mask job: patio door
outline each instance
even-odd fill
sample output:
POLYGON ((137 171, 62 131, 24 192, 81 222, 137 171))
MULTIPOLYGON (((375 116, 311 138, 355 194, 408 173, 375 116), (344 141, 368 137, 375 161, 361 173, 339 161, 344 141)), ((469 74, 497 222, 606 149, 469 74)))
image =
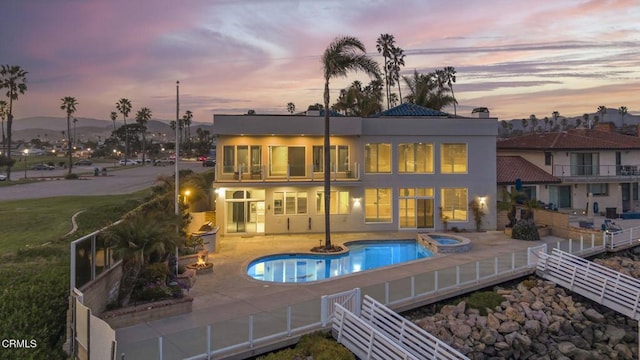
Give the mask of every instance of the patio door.
POLYGON ((419 229, 434 228, 434 206, 433 199, 417 198, 409 198, 405 199, 401 198, 399 201, 399 222, 400 228, 407 228, 411 229, 415 228, 419 229))
POLYGON ((230 192, 231 198, 226 200, 226 233, 264 233, 265 229, 265 211, 264 190, 254 191, 237 190, 237 191, 230 192), (252 193, 261 196, 258 198, 251 198, 252 193))

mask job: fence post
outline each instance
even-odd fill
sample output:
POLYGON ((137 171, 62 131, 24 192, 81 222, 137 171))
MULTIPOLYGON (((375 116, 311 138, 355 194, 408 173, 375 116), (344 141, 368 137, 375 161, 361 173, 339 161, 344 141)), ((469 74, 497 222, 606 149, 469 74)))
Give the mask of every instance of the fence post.
POLYGON ((494 276, 498 276, 498 257, 494 257, 494 276))
POLYGON ((456 267, 456 281, 455 285, 458 286, 459 286, 460 282, 460 267, 458 264, 456 267))
POLYGON ((210 360, 211 358, 211 325, 208 325, 207 328, 207 360, 210 360))
POLYGON ((361 291, 361 287, 360 289, 359 287, 354 289, 355 291, 354 297, 355 295, 355 297, 354 313, 356 316, 360 317, 361 313, 362 302, 361 291))
POLYGON ((324 294, 321 298, 321 321, 322 327, 325 327, 327 323, 328 312, 327 305, 328 301, 327 300, 327 296, 325 295, 324 294))
POLYGON ((476 261, 476 282, 478 283, 480 279, 480 262, 478 261, 476 261))
POLYGON ((415 298, 415 276, 412 275, 411 278, 411 297, 412 299, 415 298))
POLYGON ((249 347, 252 348, 253 348, 253 314, 249 316, 249 339, 248 337, 249 347))
POLYGON ((291 337, 291 322, 292 320, 291 315, 292 317, 291 305, 288 305, 287 308, 287 336, 290 337, 291 337))
POLYGON ((163 360, 163 339, 161 335, 158 339, 158 346, 159 356, 159 360, 163 360))
POLYGON ((385 282, 385 301, 384 305, 388 305, 389 303, 389 282, 385 282))
POLYGON ((515 271, 516 266, 515 253, 516 252, 512 252, 511 261, 512 261, 511 268, 512 271, 515 271))
POLYGON ((434 273, 434 292, 437 292, 438 290, 438 281, 439 275, 438 277, 439 272, 437 269, 434 273))

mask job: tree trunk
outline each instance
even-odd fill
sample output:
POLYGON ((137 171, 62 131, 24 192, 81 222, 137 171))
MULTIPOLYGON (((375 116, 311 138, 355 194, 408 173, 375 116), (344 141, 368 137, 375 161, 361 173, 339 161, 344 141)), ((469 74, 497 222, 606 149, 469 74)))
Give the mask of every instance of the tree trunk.
POLYGON ((325 223, 325 248, 329 250, 332 246, 330 228, 330 202, 331 198, 330 191, 330 135, 329 99, 329 78, 325 79, 324 98, 324 107, 325 105, 324 114, 324 201, 325 223))
POLYGON ((123 307, 128 306, 130 301, 131 296, 135 288, 139 275, 141 271, 142 265, 139 261, 133 260, 123 262, 123 273, 119 289, 118 298, 118 303, 123 307))

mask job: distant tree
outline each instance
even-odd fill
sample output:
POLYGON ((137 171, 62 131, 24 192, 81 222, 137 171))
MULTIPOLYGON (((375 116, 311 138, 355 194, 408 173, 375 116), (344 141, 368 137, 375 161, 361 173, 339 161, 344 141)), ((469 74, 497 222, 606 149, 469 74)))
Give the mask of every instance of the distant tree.
POLYGON ((436 72, 425 74, 421 74, 414 70, 413 76, 404 76, 403 79, 409 90, 409 94, 405 98, 406 101, 417 105, 422 106, 436 110, 440 110, 445 107, 453 104, 454 98, 449 94, 450 90, 446 85, 446 80, 442 74, 442 70, 436 70, 436 72))
POLYGON ((75 118, 73 120, 73 143, 74 149, 77 145, 77 136, 76 125, 79 119, 75 118))
POLYGON ((502 120, 501 119, 500 124, 503 130, 503 134, 506 135, 507 135, 509 130, 508 127, 508 122, 506 120, 502 120))
POLYGON ((604 122, 605 120, 605 114, 607 113, 607 109, 606 106, 602 105, 600 106, 598 106, 597 111, 600 115, 599 120, 604 122))
POLYGON ((551 119, 550 121, 549 117, 545 117, 543 120, 544 124, 544 130, 547 131, 548 131, 548 128, 550 128, 551 119))
POLYGON ((0 115, 2 134, 2 144, 6 143, 5 142, 5 138, 4 121, 7 115, 8 111, 8 105, 6 101, 2 100, 0 100, 0 115))
POLYGON ((561 128, 562 130, 566 130, 567 129, 568 121, 566 117, 563 117, 561 121, 561 128))
POLYGON ((588 113, 584 113, 583 116, 585 126, 590 129, 591 127, 590 123, 589 122, 589 115, 588 113))
POLYGON ((453 101, 452 101, 454 108, 454 116, 457 116, 456 106, 457 102, 455 98, 455 96, 452 85, 456 82, 456 75, 455 77, 456 72, 455 68, 450 66, 448 66, 443 69, 443 75, 450 90, 452 95, 453 101))
POLYGON ((113 123, 113 130, 116 131, 116 125, 117 115, 118 117, 117 112, 113 111, 110 113, 110 117, 113 123))
POLYGON ((393 82, 389 75, 389 64, 392 57, 392 50, 395 46, 395 40, 393 35, 389 34, 381 34, 376 42, 376 48, 378 52, 383 56, 384 62, 383 69, 384 75, 385 87, 387 110, 390 106, 390 101, 389 97, 390 91, 390 87, 393 82))
POLYGON ((558 111, 554 111, 552 112, 553 122, 553 127, 555 128, 557 124, 557 122, 559 115, 560 115, 558 111))
POLYGON ((524 133, 528 127, 528 125, 529 121, 527 119, 523 118, 522 120, 521 118, 521 123, 523 130, 524 133))
POLYGON ((404 59, 405 57, 403 49, 397 47, 393 47, 391 53, 391 59, 389 63, 390 70, 390 76, 394 82, 396 82, 398 86, 398 101, 402 101, 401 85, 400 80, 400 75, 401 67, 405 67, 405 63, 404 59))
POLYGON ((580 128, 582 124, 583 120, 581 118, 577 118, 576 121, 576 126, 574 127, 579 128, 580 128))
POLYGON ((7 116, 7 126, 6 131, 7 135, 6 139, 7 149, 6 156, 8 159, 6 163, 8 164, 6 174, 8 182, 11 180, 11 169, 14 163, 11 156, 12 131, 13 117, 13 100, 17 101, 19 97, 19 94, 23 94, 27 89, 27 72, 19 66, 11 65, 2 65, 0 68, 0 89, 7 89, 6 95, 9 99, 9 102, 7 116))
POLYGON ((593 120, 593 124, 592 124, 593 126, 597 125, 600 121, 600 119, 599 115, 594 115, 593 120))
POLYGON ((324 113, 324 200, 325 226, 325 249, 332 249, 331 239, 330 222, 331 177, 330 168, 330 120, 329 116, 330 94, 329 82, 332 78, 341 77, 345 77, 349 71, 355 71, 360 70, 377 79, 380 77, 378 64, 367 56, 365 47, 361 41, 354 37, 348 36, 335 38, 329 45, 323 54, 321 60, 323 65, 324 79, 324 91, 323 95, 325 112, 324 113))
POLYGON ((71 123, 71 117, 76 111, 76 107, 78 104, 77 100, 74 97, 68 96, 61 99, 62 103, 60 108, 66 112, 67 116, 67 132, 68 140, 67 144, 68 152, 68 174, 72 174, 73 160, 72 162, 71 133, 70 125, 71 123))
POLYGON ((247 113, 249 115, 254 115, 256 114, 255 110, 251 109, 249 109, 247 113))
POLYGON ((187 139, 187 146, 189 155, 191 155, 191 138, 190 127, 192 123, 193 119, 193 115, 192 111, 188 110, 187 110, 184 115, 182 120, 185 128, 185 134, 186 134, 185 138, 187 139))
POLYGON ((619 106, 618 112, 621 116, 621 120, 622 124, 621 126, 623 129, 625 125, 624 120, 625 115, 628 113, 627 107, 625 106, 621 106, 620 108, 619 106))
POLYGON ((287 110, 292 116, 293 114, 294 113, 296 108, 295 109, 295 104, 293 102, 289 102, 288 104, 287 102, 287 110))
MULTIPOLYGON (((117 110, 123 115, 124 123, 124 127, 127 127, 126 119, 132 109, 132 105, 130 100, 125 98, 121 98, 116 104, 117 110)), ((125 130, 125 158, 124 156, 125 163, 128 158, 129 152, 129 136, 128 138, 129 131, 125 130)))
POLYGON ((536 132, 535 131, 536 126, 537 128, 538 120, 535 114, 531 114, 529 118, 529 122, 530 122, 532 128, 532 132, 536 132))
POLYGON ((398 94, 395 93, 391 93, 389 97, 390 97, 390 105, 392 108, 398 105, 399 99, 398 94))
POLYGON ((146 166, 146 139, 147 123, 151 120, 152 114, 151 110, 146 107, 142 107, 136 114, 136 121, 140 128, 142 136, 142 164, 146 166))

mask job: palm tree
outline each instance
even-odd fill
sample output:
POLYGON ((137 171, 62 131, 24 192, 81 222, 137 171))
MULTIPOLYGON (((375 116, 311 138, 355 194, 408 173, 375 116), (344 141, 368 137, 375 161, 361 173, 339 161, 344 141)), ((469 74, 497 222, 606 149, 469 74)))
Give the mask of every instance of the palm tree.
POLYGON ((129 147, 129 131, 127 127, 126 119, 131 110, 132 106, 130 100, 125 98, 121 98, 116 104, 117 109, 123 116, 124 121, 125 139, 125 154, 124 159, 126 163, 128 157, 129 147))
POLYGON ((624 117, 628 112, 627 107, 625 106, 621 106, 620 108, 619 106, 618 112, 621 116, 621 122, 622 120, 621 128, 624 128, 625 124, 624 123, 624 117))
POLYGON ((553 121, 553 125, 554 129, 557 124, 557 120, 559 116, 560 115, 558 111, 553 111, 552 114, 554 120, 553 121))
POLYGON ((0 100, 0 116, 2 132, 2 144, 6 143, 5 142, 5 140, 4 121, 7 115, 8 110, 7 107, 8 105, 6 101, 2 100, 0 100))
POLYGON ((446 80, 447 83, 451 92, 453 99, 454 113, 454 117, 457 115, 456 108, 457 101, 455 99, 455 95, 453 89, 452 84, 456 82, 456 75, 455 77, 456 72, 455 68, 450 66, 448 66, 443 69, 443 75, 446 80))
POLYGON ((147 125, 152 116, 151 110, 146 107, 142 107, 136 114, 136 122, 139 124, 142 135, 142 164, 145 165, 146 163, 146 137, 147 125))
POLYGON ((71 117, 76 111, 76 107, 78 103, 75 97, 67 96, 61 99, 62 103, 60 108, 66 112, 67 116, 67 133, 68 141, 67 145, 68 149, 68 162, 69 160, 68 172, 69 176, 72 172, 72 168, 73 164, 72 159, 71 136, 71 117))
POLYGON ((532 132, 535 132, 535 129, 538 123, 538 120, 535 114, 531 114, 529 118, 530 123, 532 128, 532 132))
POLYGON ((599 121, 603 121, 604 123, 604 117, 607 112, 607 110, 606 106, 602 105, 597 107, 597 112, 600 114, 599 121))
POLYGON ((402 99, 400 77, 400 73, 401 67, 405 66, 404 55, 403 49, 394 46, 391 50, 391 58, 389 64, 389 68, 390 74, 389 74, 393 81, 397 83, 398 87, 398 99, 401 103, 402 99))
POLYGON ((292 116, 295 111, 295 104, 293 102, 289 102, 288 104, 287 102, 287 110, 292 116))
POLYGON ((436 110, 440 110, 444 107, 453 104, 454 98, 447 93, 451 90, 443 85, 446 83, 442 70, 437 70, 435 73, 421 74, 414 70, 413 76, 404 76, 403 79, 409 89, 410 94, 405 97, 406 101, 417 105, 422 106, 436 110))
POLYGON ((324 74, 324 141, 324 202, 325 224, 325 249, 332 249, 330 227, 330 201, 331 197, 330 188, 330 177, 331 173, 330 168, 330 120, 329 116, 330 94, 329 85, 330 79, 338 77, 345 77, 349 71, 355 71, 360 70, 371 76, 378 78, 380 77, 379 68, 378 64, 367 56, 365 47, 361 41, 354 37, 348 36, 343 36, 335 39, 329 44, 322 57, 323 70, 324 74))
POLYGON ((110 117, 113 123, 113 130, 115 133, 116 129, 116 124, 117 116, 117 112, 114 111, 110 113, 110 117))
POLYGON ((389 96, 391 83, 393 80, 389 77, 388 72, 389 66, 389 62, 392 57, 392 50, 395 46, 395 40, 393 35, 387 34, 381 34, 376 42, 376 48, 379 53, 383 56, 384 60, 384 64, 383 68, 384 72, 385 86, 387 101, 387 108, 389 108, 390 104, 389 96))
POLYGON ((13 116, 12 107, 13 109, 13 101, 18 100, 19 94, 23 94, 27 90, 26 79, 27 72, 19 66, 3 65, 0 68, 0 89, 7 89, 6 95, 9 99, 9 103, 7 117, 7 136, 6 140, 7 149, 6 156, 8 159, 8 164, 6 174, 7 180, 11 180, 11 168, 13 163, 11 157, 12 130, 13 116))
POLYGON ((192 124, 193 115, 192 111, 189 110, 188 109, 183 117, 183 122, 185 129, 185 138, 187 139, 187 143, 189 152, 189 155, 191 152, 191 145, 190 128, 191 122, 192 124))
POLYGON ((73 121, 73 143, 74 147, 77 146, 77 138, 76 123, 78 122, 77 118, 74 118, 73 121))

